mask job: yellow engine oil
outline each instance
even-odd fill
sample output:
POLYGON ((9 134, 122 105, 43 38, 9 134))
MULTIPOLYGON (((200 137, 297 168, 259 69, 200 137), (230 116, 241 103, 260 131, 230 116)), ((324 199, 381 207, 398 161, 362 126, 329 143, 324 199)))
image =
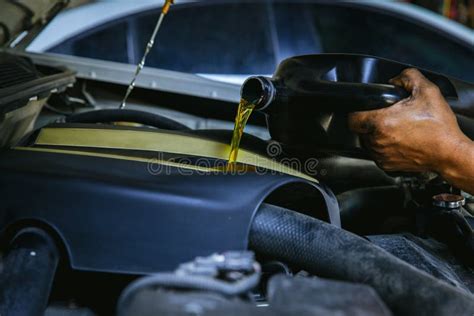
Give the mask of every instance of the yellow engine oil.
POLYGON ((242 98, 239 103, 237 115, 236 115, 234 128, 231 143, 231 145, 228 162, 228 168, 232 168, 234 164, 235 164, 237 160, 240 143, 246 124, 255 107, 255 105, 242 98))

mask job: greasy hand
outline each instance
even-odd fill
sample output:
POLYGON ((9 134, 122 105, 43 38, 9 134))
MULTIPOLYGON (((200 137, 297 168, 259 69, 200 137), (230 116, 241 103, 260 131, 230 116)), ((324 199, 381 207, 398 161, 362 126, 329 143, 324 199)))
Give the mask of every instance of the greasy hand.
POLYGON ((350 115, 349 120, 349 126, 355 132, 361 134, 362 143, 372 154, 378 166, 387 171, 410 171, 415 172, 432 171, 440 173, 450 162, 450 158, 460 145, 469 141, 459 128, 455 116, 436 85, 431 82, 415 69, 407 69, 398 76, 392 79, 391 83, 402 87, 411 93, 410 97, 399 102, 390 107, 373 111, 357 112, 350 115))

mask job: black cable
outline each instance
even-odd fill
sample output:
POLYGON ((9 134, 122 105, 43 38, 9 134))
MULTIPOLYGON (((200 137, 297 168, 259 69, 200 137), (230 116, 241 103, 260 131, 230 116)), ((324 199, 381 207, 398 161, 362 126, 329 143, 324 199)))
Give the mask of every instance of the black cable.
POLYGON ((72 115, 66 118, 66 122, 71 123, 99 123, 122 122, 130 122, 137 123, 161 129, 172 130, 190 130, 188 127, 178 122, 160 115, 143 111, 123 109, 104 109, 100 110, 95 110, 72 115))
POLYGON ((73 112, 67 112, 57 109, 54 107, 48 104, 46 104, 45 103, 44 108, 56 114, 65 116, 69 116, 73 114, 73 112))

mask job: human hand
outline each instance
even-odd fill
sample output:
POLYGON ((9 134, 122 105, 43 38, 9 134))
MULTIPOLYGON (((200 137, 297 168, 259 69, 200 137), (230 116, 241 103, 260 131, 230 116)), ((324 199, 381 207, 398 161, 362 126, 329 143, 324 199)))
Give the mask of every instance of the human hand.
POLYGON ((438 87, 427 79, 417 69, 406 69, 398 76, 389 81, 393 84, 404 88, 412 95, 390 107, 378 110, 352 113, 349 117, 349 127, 355 132, 361 135, 361 140, 363 144, 371 153, 378 166, 387 171, 401 171, 418 172, 431 171, 442 173, 452 161, 452 156, 461 148, 472 142, 460 131, 455 115, 440 92, 438 87))

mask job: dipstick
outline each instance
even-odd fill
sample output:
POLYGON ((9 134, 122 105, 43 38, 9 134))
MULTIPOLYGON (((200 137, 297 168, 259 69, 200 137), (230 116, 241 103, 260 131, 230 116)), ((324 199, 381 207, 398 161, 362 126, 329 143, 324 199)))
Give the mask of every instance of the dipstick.
POLYGON ((120 105, 120 109, 122 109, 126 106, 126 102, 129 96, 135 87, 136 81, 141 71, 145 65, 146 59, 152 48, 154 44, 156 36, 160 28, 163 21, 164 17, 168 12, 170 7, 174 2, 174 0, 165 0, 162 10, 153 32, 148 42, 143 56, 140 62, 137 66, 134 76, 128 87, 124 97, 120 105))

